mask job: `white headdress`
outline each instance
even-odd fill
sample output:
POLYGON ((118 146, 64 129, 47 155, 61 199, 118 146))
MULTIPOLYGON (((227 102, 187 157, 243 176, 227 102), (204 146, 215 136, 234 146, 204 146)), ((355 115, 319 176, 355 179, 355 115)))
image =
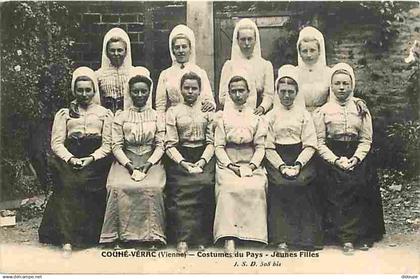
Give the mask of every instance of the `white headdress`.
POLYGON ((75 93, 75 85, 77 78, 84 76, 87 77, 92 80, 92 81, 94 85, 95 94, 92 100, 92 103, 100 105, 100 101, 99 90, 98 81, 95 73, 92 69, 83 66, 78 68, 73 72, 71 84, 71 89, 74 95, 75 93))
POLYGON ((193 32, 188 26, 181 24, 174 27, 169 36, 169 48, 172 61, 173 64, 177 63, 175 56, 172 49, 172 44, 174 39, 177 38, 185 38, 189 40, 191 45, 190 44, 191 53, 189 59, 189 63, 195 64, 196 60, 195 45, 195 37, 193 32))

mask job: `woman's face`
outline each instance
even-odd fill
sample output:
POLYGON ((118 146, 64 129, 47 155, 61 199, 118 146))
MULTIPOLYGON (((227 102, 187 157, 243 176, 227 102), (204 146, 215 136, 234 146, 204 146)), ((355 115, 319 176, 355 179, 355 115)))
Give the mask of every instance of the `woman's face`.
POLYGON ((190 43, 188 39, 184 38, 176 38, 173 44, 173 53, 178 63, 185 63, 189 61, 190 56, 191 52, 190 43))
POLYGON ((183 83, 182 87, 181 88, 181 92, 185 102, 190 105, 194 104, 197 100, 199 95, 200 95, 200 88, 197 80, 193 79, 186 79, 183 83))
POLYGON ((232 82, 229 87, 229 93, 230 97, 235 104, 237 105, 241 105, 245 104, 247 100, 249 95, 249 91, 247 87, 246 82, 242 80, 239 81, 233 82, 232 82))
POLYGON ((93 98, 95 94, 93 83, 92 81, 88 80, 80 80, 75 83, 75 96, 78 103, 82 105, 87 105, 91 103, 93 98))
POLYGON ((238 44, 242 53, 243 54, 248 58, 252 57, 253 52, 256 42, 255 33, 253 29, 247 28, 249 29, 240 29, 238 32, 238 44))
POLYGON ((300 54, 304 63, 311 65, 315 64, 318 60, 320 53, 317 41, 315 40, 314 40, 306 42, 304 41, 301 42, 299 50, 300 50, 300 54))
POLYGON ((140 108, 145 106, 149 97, 150 93, 149 85, 144 82, 136 82, 130 86, 130 95, 134 106, 138 107, 140 108))
POLYGON ((277 88, 277 93, 279 97, 280 101, 283 106, 288 107, 292 106, 297 95, 297 91, 295 85, 287 83, 279 83, 278 90, 277 88))
POLYGON ((123 41, 117 41, 115 42, 109 42, 107 48, 107 55, 110 60, 112 65, 116 67, 120 67, 123 63, 124 59, 126 55, 126 47, 123 41))
POLYGON ((339 101, 345 101, 349 97, 352 92, 352 81, 349 75, 342 73, 338 73, 333 75, 331 88, 334 94, 339 101))

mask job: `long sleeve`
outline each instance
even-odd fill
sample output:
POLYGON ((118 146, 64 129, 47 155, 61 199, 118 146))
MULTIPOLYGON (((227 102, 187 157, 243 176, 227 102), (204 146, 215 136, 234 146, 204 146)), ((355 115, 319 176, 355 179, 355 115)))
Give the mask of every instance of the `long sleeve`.
POLYGON ((123 150, 124 141, 123 126, 123 114, 120 110, 120 112, 117 112, 112 125, 112 150, 114 155, 117 160, 121 165, 125 166, 130 160, 126 155, 123 150))
POLYGON ((215 129, 214 143, 215 147, 215 154, 218 160, 222 165, 226 167, 230 164, 232 163, 225 150, 226 140, 226 133, 224 128, 223 117, 220 117, 218 120, 217 125, 215 129))
POLYGON ((176 125, 176 122, 173 107, 169 108, 166 114, 166 128, 165 145, 166 153, 170 159, 171 158, 174 162, 180 163, 184 159, 182 155, 177 149, 176 146, 178 145, 179 141, 179 137, 176 125))
POLYGON ((165 134, 165 119, 163 119, 162 114, 157 114, 157 119, 156 123, 157 127, 156 132, 154 139, 154 144, 155 148, 152 154, 147 161, 153 164, 156 164, 161 158, 165 152, 164 146, 165 134))
POLYGON ((270 163, 277 169, 281 166, 284 162, 280 156, 277 152, 275 148, 275 143, 274 132, 271 121, 267 121, 268 123, 267 135, 265 143, 265 156, 270 163))
POLYGON ((66 121, 68 113, 67 109, 61 109, 56 113, 53 124, 52 128, 51 145, 52 151, 60 158, 66 162, 73 156, 64 145, 65 140, 67 135, 66 134, 66 121))
POLYGON ((265 61, 264 74, 264 89, 263 93, 261 106, 264 108, 265 112, 266 112, 272 107, 274 94, 274 78, 273 67, 270 61, 265 61))
POLYGON ((354 155, 356 157, 360 160, 360 162, 365 158, 371 147, 372 141, 372 136, 373 132, 371 115, 370 114, 368 110, 366 108, 366 113, 364 117, 362 119, 362 124, 361 128, 359 132, 359 143, 354 155))
POLYGON ((159 77, 157 86, 156 91, 156 103, 155 101, 156 107, 156 111, 162 113, 164 113, 166 111, 167 103, 167 94, 165 85, 166 83, 166 72, 164 71, 162 71, 159 77))
POLYGON ((324 120, 324 115, 320 109, 319 109, 314 113, 314 117, 318 142, 318 152, 321 157, 325 160, 331 164, 334 164, 335 160, 338 158, 326 145, 326 126, 324 120))
POLYGON ((225 99, 228 95, 228 77, 230 70, 231 64, 229 59, 228 61, 226 61, 222 68, 219 86, 219 97, 218 95, 219 100, 219 104, 222 105, 223 108, 225 104, 225 99))
POLYGON ((251 163, 258 167, 260 166, 261 162, 265 155, 265 141, 267 133, 267 129, 266 124, 263 118, 259 118, 257 126, 257 129, 255 133, 253 142, 255 147, 255 150, 252 158, 250 162, 251 163))
POLYGON ((214 130, 213 117, 214 113, 210 112, 212 113, 207 113, 207 118, 206 116, 208 123, 206 129, 206 147, 201 157, 202 158, 206 160, 206 162, 209 162, 213 156, 215 151, 214 144, 214 130))
POLYGON ((207 74, 203 69, 202 71, 201 81, 202 87, 202 91, 203 100, 211 102, 215 107, 215 101, 211 86, 207 74))
POLYGON ((296 161, 301 163, 302 167, 306 165, 306 164, 312 157, 316 150, 318 144, 317 141, 316 131, 314 126, 314 122, 309 112, 305 111, 304 112, 304 120, 302 124, 302 132, 301 136, 302 144, 303 149, 299 155, 296 161))
POLYGON ((112 133, 113 113, 109 110, 108 109, 105 116, 104 116, 102 132, 102 145, 91 154, 94 158, 94 160, 98 160, 104 158, 110 154, 112 149, 112 133))

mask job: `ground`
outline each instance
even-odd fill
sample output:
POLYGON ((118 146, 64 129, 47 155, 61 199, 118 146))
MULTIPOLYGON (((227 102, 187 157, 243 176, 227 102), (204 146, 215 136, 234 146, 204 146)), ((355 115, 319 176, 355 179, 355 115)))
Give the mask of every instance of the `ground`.
MULTIPOLYGON (((74 252, 70 258, 64 258, 59 248, 38 243, 37 230, 41 221, 41 215, 42 211, 32 206, 20 208, 21 218, 15 227, 0 227, 0 272, 52 273, 99 273, 153 273, 157 272, 166 273, 180 273, 199 272, 218 273, 222 272, 235 273, 377 273, 420 274, 420 227, 419 178, 399 183, 394 174, 381 174, 381 189, 384 206, 384 214, 387 233, 383 239, 367 252, 358 251, 352 256, 344 256, 339 247, 329 246, 318 252, 319 257, 300 257, 296 258, 272 257, 270 249, 244 248, 239 249, 245 256, 230 258, 200 257, 194 249, 188 259, 177 257, 170 257, 175 251, 174 247, 168 247, 159 251, 171 253, 163 257, 154 257, 137 254, 137 250, 133 249, 125 250, 129 257, 104 257, 101 253, 108 252, 112 254, 113 250, 107 250, 101 247, 92 248, 74 252), (246 267, 235 267, 235 263, 240 266, 247 265, 246 267), (253 261, 256 266, 263 265, 262 267, 253 267, 253 261)), ((221 248, 209 248, 208 252, 222 252, 221 248)), ((42 205, 42 199, 34 204, 42 205)))

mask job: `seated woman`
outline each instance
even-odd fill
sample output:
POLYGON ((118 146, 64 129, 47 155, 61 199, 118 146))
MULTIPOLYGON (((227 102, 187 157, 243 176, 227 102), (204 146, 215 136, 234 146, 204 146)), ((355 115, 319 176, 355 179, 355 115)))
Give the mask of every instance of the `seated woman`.
POLYGON ((160 161, 164 151, 164 136, 165 130, 164 119, 159 119, 158 114, 151 108, 151 94, 153 86, 149 71, 141 66, 132 69, 128 81, 127 90, 124 97, 124 111, 117 111, 112 127, 112 150, 116 160, 113 164, 109 173, 107 182, 108 198, 105 216, 100 241, 102 243, 113 243, 117 246, 119 242, 131 242, 146 243, 154 250, 156 244, 166 244, 165 229, 165 216, 163 195, 166 179, 165 171, 160 161))
POLYGON ((95 74, 90 68, 80 67, 74 71, 71 88, 76 99, 70 103, 70 107, 59 110, 55 116, 52 130, 51 147, 55 157, 51 159, 51 168, 54 186, 53 193, 48 202, 39 230, 39 242, 60 245, 64 244, 63 249, 68 254, 72 250, 72 245, 79 246, 92 245, 98 243, 106 204, 106 179, 110 165, 109 155, 111 151, 111 136, 112 112, 99 105, 99 91, 95 74))
POLYGON ((343 251, 347 254, 352 254, 354 250, 354 244, 358 245, 362 250, 367 250, 376 241, 380 240, 385 232, 384 227, 381 198, 376 175, 368 155, 372 142, 372 122, 370 113, 363 100, 353 97, 355 85, 355 78, 353 70, 348 64, 340 63, 333 67, 332 72, 330 91, 330 100, 318 110, 314 116, 317 131, 319 155, 322 157, 323 167, 322 171, 325 175, 324 190, 327 208, 326 213, 332 221, 332 234, 337 237, 343 246, 343 251))
POLYGON ((278 95, 274 101, 274 109, 267 114, 268 130, 266 142, 266 166, 268 181, 268 222, 270 243, 277 245, 279 250, 286 250, 290 247, 311 250, 322 246, 321 212, 315 194, 314 180, 316 176, 315 166, 312 159, 317 147, 316 133, 311 115, 305 108, 295 105, 294 101, 299 91, 297 80, 297 73, 295 67, 291 65, 284 65, 279 70, 279 74, 276 83, 276 91, 278 95))
POLYGON ((234 73, 228 82, 229 96, 233 105, 226 106, 219 119, 215 131, 215 152, 217 160, 215 194, 216 192, 216 209, 214 227, 214 243, 221 239, 225 240, 225 252, 232 253, 235 249, 235 239, 259 242, 267 244, 267 212, 266 197, 267 179, 260 161, 264 158, 264 146, 266 134, 266 128, 261 117, 254 114, 254 108, 247 104, 248 97, 255 88, 250 86, 249 79, 246 72, 234 73))
POLYGON ((162 71, 159 77, 156 93, 156 109, 158 112, 165 113, 169 107, 174 106, 184 101, 179 86, 181 78, 186 72, 195 72, 201 79, 201 93, 198 101, 201 105, 201 110, 204 112, 215 110, 215 103, 209 79, 206 72, 196 64, 195 39, 193 31, 188 27, 182 24, 176 26, 171 32, 169 38, 169 49, 172 61, 172 66, 162 71))
POLYGON ((101 104, 106 108, 110 109, 114 113, 118 110, 122 110, 124 107, 123 103, 127 82, 128 77, 132 68, 131 46, 128 34, 123 30, 119 28, 111 28, 104 37, 103 42, 101 66, 96 72, 98 79, 101 96, 101 104))
POLYGON ((201 105, 198 99, 202 89, 202 80, 197 74, 190 72, 183 75, 180 82, 181 92, 184 102, 168 109, 166 116, 166 153, 170 159, 167 168, 167 187, 168 233, 174 234, 177 242, 177 250, 182 253, 186 253, 188 249, 188 244, 198 245, 199 250, 204 250, 204 245, 211 243, 212 237, 214 214, 214 173, 215 163, 214 156, 212 112, 202 112, 201 105))

